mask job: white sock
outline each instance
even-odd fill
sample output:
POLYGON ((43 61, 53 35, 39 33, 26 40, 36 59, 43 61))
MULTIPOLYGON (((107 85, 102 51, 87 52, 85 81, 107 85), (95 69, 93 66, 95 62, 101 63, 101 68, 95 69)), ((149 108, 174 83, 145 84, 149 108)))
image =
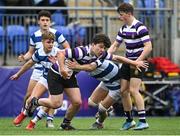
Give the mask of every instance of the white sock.
POLYGON ((46 111, 45 113, 43 109, 40 109, 37 114, 33 119, 32 121, 35 123, 42 119, 42 118, 46 116, 46 111))

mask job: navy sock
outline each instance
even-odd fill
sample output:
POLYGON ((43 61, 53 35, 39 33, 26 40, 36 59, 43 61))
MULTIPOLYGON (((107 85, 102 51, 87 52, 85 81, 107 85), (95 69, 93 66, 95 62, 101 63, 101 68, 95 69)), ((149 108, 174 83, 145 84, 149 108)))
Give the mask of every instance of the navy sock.
POLYGON ((125 112, 126 120, 127 122, 131 122, 133 120, 132 113, 131 111, 125 111, 124 114, 125 112))
POLYGON ((64 118, 63 121, 63 123, 68 124, 72 123, 71 122, 71 120, 64 118))
POLYGON ((144 110, 140 110, 142 111, 138 111, 139 121, 145 123, 146 123, 146 111, 144 110))

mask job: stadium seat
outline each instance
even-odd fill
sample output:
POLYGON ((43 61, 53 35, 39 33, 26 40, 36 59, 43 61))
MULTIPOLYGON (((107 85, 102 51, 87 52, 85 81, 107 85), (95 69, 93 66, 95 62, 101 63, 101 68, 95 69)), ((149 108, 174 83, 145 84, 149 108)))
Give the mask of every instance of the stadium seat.
POLYGON ((79 30, 79 35, 82 41, 84 41, 85 40, 87 31, 86 28, 81 26, 79 30))
POLYGON ((66 23, 65 18, 62 13, 57 11, 58 12, 53 13, 52 16, 52 20, 54 24, 54 25, 58 25, 65 26, 66 23))
POLYGON ((10 25, 8 26, 7 27, 7 34, 8 38, 10 41, 11 43, 13 40, 14 36, 19 35, 25 35, 26 33, 24 26, 18 25, 10 25))
POLYGON ((3 25, 3 16, 4 15, 0 14, 0 25, 3 25))
POLYGON ((31 25, 33 26, 29 26, 28 29, 28 36, 30 36, 36 31, 39 29, 39 26, 37 26, 31 25))
POLYGON ((5 51, 5 47, 6 39, 5 36, 6 38, 4 28, 1 26, 0 27, 0 54, 3 54, 5 51))
POLYGON ((64 26, 57 25, 53 27, 55 29, 62 33, 66 39, 70 42, 71 41, 71 37, 70 30, 69 28, 64 26))
MULTIPOLYGON (((3 25, 3 18, 6 11, 5 9, 0 9, 0 25, 3 25)), ((5 6, 5 1, 0 1, 0 6, 5 6)))
POLYGON ((26 53, 28 49, 28 36, 26 35, 16 35, 18 36, 14 36, 13 43, 13 53, 18 55, 24 53, 26 53))
POLYGON ((26 31, 24 26, 18 25, 11 25, 7 26, 7 31, 8 41, 11 43, 12 47, 13 53, 19 55, 17 54, 25 53, 27 51, 28 47, 28 39, 26 31))
POLYGON ((72 40, 72 45, 77 46, 83 46, 85 44, 85 40, 87 35, 87 31, 86 28, 78 24, 79 25, 73 25, 70 29, 72 40))

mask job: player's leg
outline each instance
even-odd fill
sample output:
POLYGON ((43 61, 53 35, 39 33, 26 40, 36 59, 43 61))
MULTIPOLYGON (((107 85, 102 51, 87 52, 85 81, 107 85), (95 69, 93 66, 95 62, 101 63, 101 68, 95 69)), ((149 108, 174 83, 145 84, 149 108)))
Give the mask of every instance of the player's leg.
POLYGON ((120 93, 123 106, 126 119, 125 123, 123 123, 122 130, 128 130, 133 127, 134 127, 136 123, 135 122, 133 119, 132 112, 132 103, 130 95, 129 88, 130 72, 130 66, 127 64, 123 64, 121 68, 121 89, 120 93))
MULTIPOLYGON (((26 111, 29 116, 32 116, 34 111, 38 106, 39 105, 35 105, 34 102, 37 101, 40 96, 42 96, 42 95, 47 89, 47 83, 42 81, 46 81, 43 79, 40 79, 40 80, 36 85, 34 88, 32 93, 30 97, 28 98, 26 106, 29 108, 26 111)), ((37 112, 41 114, 37 114, 34 119, 30 121, 31 122, 27 125, 26 129, 29 130, 35 129, 34 128, 35 126, 38 121, 42 119, 42 117, 46 115, 43 109, 41 109, 39 110, 41 111, 37 112)))
POLYGON ((98 107, 98 105, 103 99, 104 101, 104 99, 107 95, 108 94, 108 90, 103 84, 103 82, 100 82, 100 83, 95 89, 91 95, 88 100, 88 106, 91 107, 98 107))
POLYGON ((61 76, 59 74, 55 73, 50 69, 48 72, 47 83, 48 84, 49 98, 42 98, 38 99, 38 105, 46 107, 55 109, 61 107, 63 98, 63 91, 64 89, 62 85, 63 84, 61 76))
POLYGON ((81 105, 82 104, 81 95, 79 88, 75 87, 77 88, 65 88, 65 90, 64 90, 69 99, 71 103, 69 106, 67 110, 64 118, 63 121, 60 126, 62 128, 60 129, 69 130, 74 130, 75 128, 71 126, 71 121, 76 114, 78 112, 81 105))
POLYGON ((107 95, 109 91, 106 89, 104 89, 105 87, 101 81, 99 84, 95 89, 91 95, 88 100, 88 106, 91 107, 98 107, 98 105, 103 99, 104 101, 104 99, 107 95))
MULTIPOLYGON (((55 109, 51 108, 47 108, 49 109, 47 113, 46 123, 46 127, 49 128, 54 128, 53 119, 54 121, 54 115, 55 109)), ((48 90, 49 95, 50 97, 50 94, 48 90)))
POLYGON ((37 99, 37 101, 36 105, 39 106, 44 106, 42 109, 41 107, 37 114, 29 123, 26 128, 28 130, 33 130, 38 121, 42 119, 43 117, 47 116, 47 112, 48 113, 50 109, 54 108, 58 108, 62 106, 63 98, 63 94, 58 94, 60 95, 51 95, 47 98, 43 98, 37 99))
POLYGON ((13 120, 13 124, 16 126, 21 126, 22 121, 27 117, 27 113, 23 111, 25 110, 25 104, 27 99, 29 98, 31 94, 33 89, 37 83, 37 81, 36 80, 32 80, 32 78, 29 82, 26 94, 24 98, 24 104, 22 105, 24 105, 20 114, 13 120))
POLYGON ((131 78, 130 83, 130 92, 132 96, 134 99, 136 107, 138 111, 139 121, 137 124, 137 126, 133 129, 136 130, 140 130, 144 129, 149 128, 149 126, 147 122, 146 121, 146 113, 145 109, 144 102, 143 98, 139 91, 141 83, 141 79, 137 78, 131 78))
POLYGON ((34 115, 33 114, 32 110, 33 112, 37 107, 36 105, 35 107, 31 101, 34 101, 44 94, 44 93, 47 89, 47 86, 45 86, 39 81, 34 88, 32 93, 30 97, 27 99, 26 106, 27 109, 24 111, 30 116, 34 115))
POLYGON ((122 79, 121 80, 121 89, 120 93, 123 106, 125 117, 126 115, 126 121, 123 125, 122 129, 125 130, 127 130, 135 126, 133 125, 135 124, 133 120, 132 111, 132 103, 131 96, 129 90, 129 81, 122 79))
POLYGON ((105 99, 99 103, 98 108, 98 113, 99 115, 95 122, 95 123, 92 124, 91 129, 102 129, 103 128, 103 124, 108 115, 107 111, 110 106, 112 106, 114 102, 114 101, 108 94, 105 99))
MULTIPOLYGON (((46 104, 43 106, 47 106, 48 106, 48 107, 49 108, 44 108, 44 112, 42 112, 43 110, 41 111, 40 109, 40 113, 36 116, 34 120, 32 120, 31 119, 32 123, 34 121, 34 124, 38 121, 44 116, 46 111, 46 113, 51 113, 50 115, 46 114, 47 116, 47 123, 45 124, 49 125, 46 127, 50 127, 52 128, 54 127, 53 122, 54 109, 50 109, 52 108, 51 107, 53 108, 58 108, 56 107, 61 106, 62 96, 60 94, 63 92, 61 91, 57 93, 56 92, 55 90, 55 94, 58 94, 56 95, 49 95, 49 100, 48 98, 44 98, 43 101, 48 103, 47 105, 46 104), (50 107, 48 104, 51 104, 53 105, 50 107)), ((33 113, 35 109, 39 104, 38 102, 38 98, 47 90, 48 86, 47 80, 45 78, 41 77, 40 80, 35 87, 31 96, 32 101, 31 102, 29 105, 29 110, 30 112, 28 113, 33 113)), ((52 87, 51 84, 49 87, 50 91, 51 89, 50 94, 53 94, 55 89, 59 91, 59 89, 63 90, 62 86, 59 85, 59 81, 57 86, 55 86, 54 85, 56 85, 56 81, 55 83, 52 80, 50 84, 53 83, 53 85, 52 87), (57 88, 58 86, 58 90, 57 88)), ((27 129, 29 128, 27 125, 27 129)), ((31 124, 31 122, 29 123, 31 124)), ((29 125, 31 126, 33 125, 29 125)))
POLYGON ((124 123, 122 127, 122 130, 129 130, 131 128, 135 127, 136 124, 134 120, 133 121, 132 110, 132 103, 130 94, 129 89, 129 82, 126 80, 122 79, 121 82, 121 89, 122 87, 120 94, 121 94, 121 98, 124 110, 124 113, 126 117, 126 121, 124 123))
POLYGON ((42 98, 38 99, 38 105, 50 108, 55 109, 56 109, 62 106, 63 94, 58 94, 60 95, 50 95, 49 98, 42 98))
POLYGON ((45 77, 40 77, 39 81, 38 82, 34 88, 31 95, 27 100, 26 104, 29 104, 32 98, 34 97, 39 98, 40 97, 47 91, 48 87, 47 79, 43 78, 45 77))
POLYGON ((42 75, 43 71, 42 70, 34 69, 30 78, 30 80, 26 94, 24 100, 24 108, 26 104, 26 100, 31 96, 33 90, 37 83, 40 79, 40 78, 42 75))
POLYGON ((44 117, 47 115, 48 110, 44 109, 46 108, 41 107, 35 117, 31 120, 30 121, 28 125, 26 126, 26 130, 33 130, 35 127, 38 121, 39 121, 44 117))
POLYGON ((46 126, 48 128, 54 128, 53 119, 54 121, 54 115, 55 109, 49 108, 48 115, 47 113, 46 126))
POLYGON ((107 84, 102 83, 100 88, 100 85, 99 87, 99 91, 104 92, 108 92, 108 93, 104 99, 100 101, 102 102, 99 103, 98 110, 99 116, 96 120, 96 122, 92 125, 91 129, 102 129, 103 127, 103 123, 107 117, 108 116, 108 112, 107 114, 109 108, 114 104, 114 102, 119 100, 120 98, 120 86, 119 82, 115 83, 107 84), (108 87, 109 84, 112 87, 108 87))
MULTIPOLYGON (((95 89, 91 95, 88 99, 88 106, 92 108, 98 108, 99 104, 103 99, 104 101, 104 99, 108 94, 109 90, 107 88, 104 84, 105 83, 101 82, 99 84, 95 89)), ((99 116, 99 112, 98 111, 95 115, 96 120, 99 116)))
POLYGON ((62 82, 63 84, 61 76, 59 74, 55 73, 50 69, 49 68, 47 80, 49 94, 49 98, 41 98, 38 100, 38 104, 42 106, 55 109, 61 107, 63 99, 63 93, 64 87, 63 89, 62 82))
POLYGON ((35 109, 33 108, 37 108, 36 105, 33 105, 33 102, 30 101, 36 101, 36 99, 37 99, 41 96, 47 91, 48 87, 47 79, 42 76, 42 78, 41 76, 38 82, 34 88, 31 95, 27 100, 26 105, 27 109, 26 111, 28 112, 29 116, 32 116, 33 113, 32 113, 35 109))
POLYGON ((24 98, 24 102, 22 103, 25 105, 23 105, 25 108, 26 101, 31 95, 34 88, 38 81, 36 80, 30 80, 29 83, 26 94, 24 98))

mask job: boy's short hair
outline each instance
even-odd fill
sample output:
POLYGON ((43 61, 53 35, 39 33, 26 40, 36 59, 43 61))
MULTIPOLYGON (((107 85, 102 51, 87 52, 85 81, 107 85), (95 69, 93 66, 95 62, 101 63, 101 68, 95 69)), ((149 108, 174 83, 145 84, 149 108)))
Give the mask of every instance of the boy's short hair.
POLYGON ((55 34, 54 34, 51 32, 46 32, 42 34, 42 40, 50 39, 51 40, 55 41, 55 34))
POLYGON ((45 10, 41 10, 38 14, 38 19, 39 21, 41 17, 44 16, 50 18, 51 21, 51 13, 49 11, 45 10))
POLYGON ((104 34, 100 33, 99 33, 95 35, 92 41, 92 43, 96 44, 103 43, 105 47, 105 48, 109 48, 111 46, 111 42, 108 36, 104 34))
POLYGON ((118 13, 122 12, 129 13, 129 12, 133 15, 134 10, 133 6, 129 3, 123 3, 121 4, 120 4, 117 10, 118 13))

